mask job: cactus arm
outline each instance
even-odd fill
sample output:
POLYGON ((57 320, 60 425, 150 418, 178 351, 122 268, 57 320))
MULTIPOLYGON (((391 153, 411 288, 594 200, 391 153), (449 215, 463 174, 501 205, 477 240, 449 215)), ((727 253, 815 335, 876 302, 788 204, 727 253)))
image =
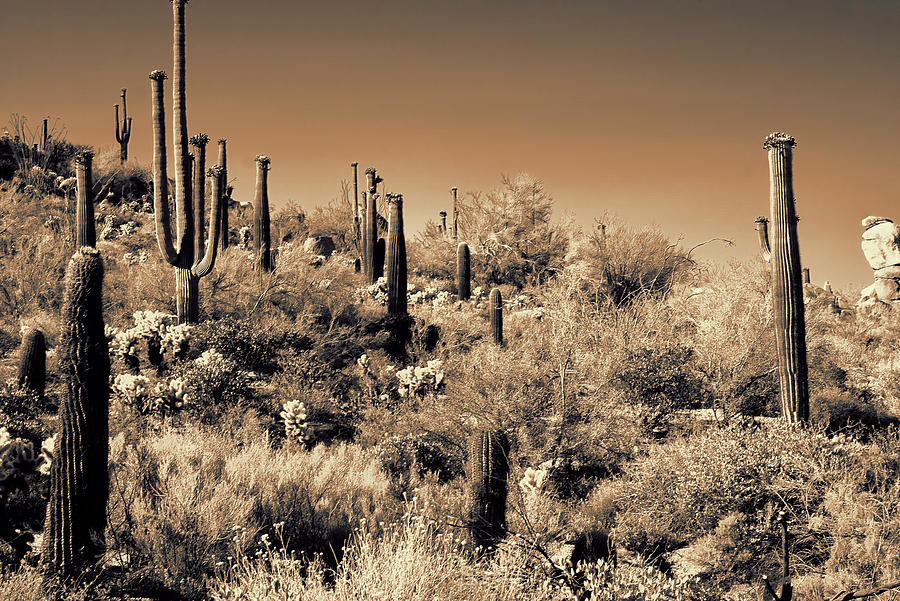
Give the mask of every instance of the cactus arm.
POLYGON ((126 144, 130 137, 130 127, 131 119, 128 117, 127 112, 126 89, 122 89, 122 95, 121 93, 123 108, 123 113, 122 134, 123 140, 126 144))
POLYGON ((125 135, 124 139, 125 143, 129 143, 132 132, 132 121, 133 121, 131 117, 128 117, 127 120, 128 125, 127 129, 127 133, 125 135))
POLYGON ((210 206, 210 212, 209 216, 210 230, 209 238, 204 256, 192 269, 193 275, 198 278, 203 278, 211 272, 215 264, 222 220, 221 215, 224 203, 223 189, 224 185, 224 170, 219 166, 213 166, 207 173, 211 181, 210 206))
POLYGON ((201 260, 205 253, 204 247, 205 241, 204 207, 205 201, 205 178, 207 173, 206 166, 206 147, 210 138, 204 134, 198 134, 190 138, 190 143, 196 150, 196 158, 193 168, 193 197, 192 206, 194 214, 194 224, 193 253, 191 259, 195 265, 201 260))
POLYGON ((118 104, 114 105, 115 113, 115 137, 116 140, 120 145, 123 141, 122 137, 120 134, 119 108, 118 104))
POLYGON ((761 216, 755 220, 756 225, 755 228, 758 233, 760 248, 762 257, 766 262, 770 262, 771 256, 771 250, 768 233, 768 219, 761 216))
POLYGON ((165 72, 157 70, 150 74, 152 93, 153 151, 154 205, 155 228, 157 241, 161 254, 166 262, 174 266, 179 262, 178 251, 174 248, 171 228, 168 195, 168 188, 165 123, 165 109, 163 97, 164 88, 163 81, 166 77, 165 72))
POLYGON ((226 198, 227 192, 227 140, 223 138, 218 140, 218 159, 217 164, 222 170, 221 192, 223 197, 223 207, 221 213, 221 230, 220 228, 221 250, 224 251, 228 246, 229 242, 228 199, 226 198))

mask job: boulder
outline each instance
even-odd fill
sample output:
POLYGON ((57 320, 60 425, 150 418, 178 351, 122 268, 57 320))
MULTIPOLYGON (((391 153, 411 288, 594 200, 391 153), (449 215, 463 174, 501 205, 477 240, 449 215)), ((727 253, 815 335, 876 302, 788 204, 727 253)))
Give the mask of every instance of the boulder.
POLYGON ((862 223, 866 229, 862 235, 862 241, 861 246, 866 259, 873 270, 878 270, 892 266, 900 266, 900 228, 891 219, 880 217, 867 217, 862 223))

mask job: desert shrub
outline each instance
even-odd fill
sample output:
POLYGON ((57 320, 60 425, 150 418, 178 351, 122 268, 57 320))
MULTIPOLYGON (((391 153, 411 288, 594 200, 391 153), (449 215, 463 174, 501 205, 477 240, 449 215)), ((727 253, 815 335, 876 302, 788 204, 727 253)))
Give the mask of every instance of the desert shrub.
POLYGON ((95 157, 93 163, 95 187, 94 194, 98 202, 103 200, 110 195, 118 202, 137 200, 141 202, 152 194, 152 173, 147 167, 139 164, 133 160, 127 161, 124 165, 120 164, 120 148, 110 148, 100 151, 95 157))
POLYGON ((898 425, 898 417, 889 414, 878 399, 872 399, 860 398, 838 388, 833 388, 811 395, 810 402, 810 422, 824 429, 829 434, 840 432, 851 433, 868 437, 875 429, 898 425))
POLYGON ((376 521, 390 516, 390 508, 386 501, 387 481, 374 458, 355 446, 317 447, 307 452, 298 448, 274 449, 259 431, 245 430, 235 436, 194 428, 181 432, 172 431, 128 445, 119 436, 111 446, 111 539, 131 557, 130 570, 150 570, 159 581, 192 599, 204 596, 204 583, 229 556, 238 558, 255 548, 258 536, 281 534, 285 549, 300 554, 322 554, 326 559, 340 556, 343 545, 362 516, 376 521))
POLYGON ((413 433, 403 436, 393 436, 376 445, 375 451, 383 470, 395 480, 401 483, 400 490, 406 490, 411 475, 423 478, 429 473, 433 473, 438 482, 447 482, 463 474, 463 465, 455 449, 447 449, 445 443, 439 439, 426 433, 413 433))

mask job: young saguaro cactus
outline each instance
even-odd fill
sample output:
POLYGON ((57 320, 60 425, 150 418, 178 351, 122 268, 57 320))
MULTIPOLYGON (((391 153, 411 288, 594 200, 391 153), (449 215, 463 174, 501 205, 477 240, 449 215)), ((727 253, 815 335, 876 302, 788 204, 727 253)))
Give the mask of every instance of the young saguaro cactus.
POLYGON ((87 246, 93 247, 96 243, 96 230, 94 217, 92 167, 93 152, 85 150, 76 155, 75 159, 76 171, 76 235, 75 240, 76 248, 87 246))
POLYGON ((128 117, 127 112, 126 94, 127 90, 123 88, 121 94, 123 113, 123 118, 120 125, 119 114, 119 105, 115 104, 115 120, 116 124, 115 137, 120 146, 120 164, 124 164, 128 157, 128 146, 132 131, 132 118, 128 117))
POLYGON ((490 293, 489 300, 490 319, 493 342, 498 345, 502 345, 503 341, 503 305, 502 296, 499 288, 493 288, 490 293))
MULTIPOLYGON (((227 141, 224 137, 218 140, 218 157, 217 164, 221 170, 221 190, 224 196, 227 196, 226 192, 227 184, 227 141)), ((223 205, 220 229, 221 233, 220 237, 221 241, 221 250, 223 253, 229 244, 229 226, 228 197, 223 197, 223 205)))
POLYGON ((41 139, 40 152, 46 153, 48 149, 49 136, 48 131, 48 119, 44 118, 42 124, 42 134, 41 139))
POLYGON ((270 221, 267 179, 271 161, 266 155, 258 155, 255 160, 257 164, 256 185, 254 205, 255 212, 254 219, 255 248, 258 255, 258 264, 261 272, 268 272, 272 270, 271 254, 270 221))
POLYGON ((375 247, 378 236, 378 229, 376 203, 378 198, 377 189, 377 184, 381 180, 377 176, 375 168, 368 168, 366 172, 368 193, 367 194, 366 213, 364 239, 364 246, 365 250, 364 257, 366 266, 365 271, 369 285, 377 281, 375 266, 375 247))
POLYGON ((452 221, 453 231, 452 236, 454 241, 458 240, 458 222, 457 187, 451 187, 452 205, 452 221))
POLYGON ((768 152, 770 179, 770 210, 773 227, 771 246, 766 234, 767 224, 765 218, 758 218, 757 223, 763 256, 771 263, 776 341, 776 348, 783 417, 790 423, 803 422, 809 419, 808 369, 806 349, 803 292, 797 230, 797 219, 792 178, 792 149, 797 145, 793 137, 783 133, 773 133, 766 138, 763 147, 768 152))
POLYGON ((23 341, 23 351, 19 362, 18 383, 20 387, 36 392, 39 396, 43 396, 46 384, 46 341, 43 331, 30 327, 23 341))
POLYGON ((447 227, 447 211, 439 211, 440 222, 439 229, 442 235, 446 235, 447 227))
POLYGON ((401 315, 407 313, 407 262, 405 240, 403 227, 402 194, 387 194, 387 200, 389 211, 389 224, 387 246, 387 275, 388 313, 392 315, 401 315))
POLYGON ((510 443, 506 435, 500 431, 485 431, 474 434, 470 444, 468 473, 471 502, 468 527, 475 546, 487 550, 495 546, 502 537, 505 531, 509 468, 510 443))
POLYGON ((50 487, 41 560, 47 572, 64 577, 77 575, 103 553, 108 491, 108 411, 110 363, 102 310, 103 263, 99 254, 94 248, 84 247, 74 254, 68 265, 66 273, 59 363, 66 383, 66 394, 59 412, 60 430, 57 437, 50 473, 50 487))
MULTIPOLYGON (((172 0, 174 28, 174 69, 173 88, 175 188, 174 192, 176 225, 174 238, 170 221, 166 151, 164 89, 165 72, 157 70, 150 74, 151 86, 154 150, 154 207, 157 242, 163 258, 174 267, 176 284, 176 311, 179 323, 195 323, 199 318, 199 280, 211 271, 216 260, 217 245, 209 244, 203 257, 197 256, 195 238, 198 234, 193 206, 191 160, 188 150, 185 81, 185 8, 188 0, 172 0)), ((222 199, 220 194, 210 204, 211 237, 217 237, 220 224, 222 199)))
POLYGON ((467 243, 460 243, 457 248, 457 267, 456 271, 457 297, 457 301, 464 301, 469 300, 471 293, 471 286, 470 281, 471 277, 470 268, 470 252, 467 243))

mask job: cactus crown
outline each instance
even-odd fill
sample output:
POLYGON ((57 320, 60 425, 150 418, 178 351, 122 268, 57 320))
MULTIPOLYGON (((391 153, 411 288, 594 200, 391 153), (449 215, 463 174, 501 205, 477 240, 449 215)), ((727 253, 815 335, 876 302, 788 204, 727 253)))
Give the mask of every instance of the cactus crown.
POLYGON ((213 178, 218 178, 224 171, 220 165, 214 165, 207 170, 207 176, 213 178))
POLYGON ((149 74, 149 78, 153 80, 160 81, 167 79, 167 75, 165 71, 161 70, 154 70, 149 74))
POLYGON ((93 151, 89 149, 85 149, 77 153, 75 157, 75 163, 78 165, 83 165, 90 164, 94 156, 93 151))
POLYGON ((402 204, 403 199, 402 194, 387 194, 386 200, 390 204, 402 204))
POLYGON ((197 147, 206 146, 210 139, 208 135, 201 133, 193 136, 189 139, 190 144, 197 147))
POLYGON ((794 138, 788 134, 781 132, 773 132, 767 136, 764 142, 763 147, 764 150, 768 150, 774 148, 794 148, 797 144, 794 138))
POLYGON ((265 169, 268 169, 271 162, 270 158, 265 155, 256 155, 255 160, 259 165, 265 169))
POLYGON ((368 167, 365 172, 367 175, 370 174, 375 174, 376 170, 374 167, 368 167))
POLYGON ((755 223, 768 223, 769 220, 765 217, 763 216, 759 216, 755 221, 755 223))
POLYGON ((358 163, 356 162, 352 162, 351 165, 351 167, 357 167, 358 165, 358 163))
POLYGON ((439 214, 440 216, 445 217, 447 216, 447 212, 445 211, 440 211, 439 214))
POLYGON ((221 138, 217 141, 219 145, 225 144, 227 140, 226 138, 221 138))
POLYGON ((451 191, 455 192, 459 189, 457 187, 453 187, 452 186, 451 191))

